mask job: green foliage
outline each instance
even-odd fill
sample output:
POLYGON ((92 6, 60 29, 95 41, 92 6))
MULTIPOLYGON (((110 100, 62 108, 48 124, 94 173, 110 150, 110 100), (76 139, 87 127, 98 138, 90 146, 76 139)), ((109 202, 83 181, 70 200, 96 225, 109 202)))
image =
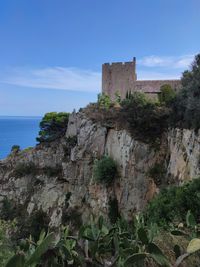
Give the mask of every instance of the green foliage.
POLYGON ((113 224, 117 222, 117 221, 120 217, 119 209, 118 205, 118 201, 116 197, 114 198, 110 198, 108 204, 109 207, 108 214, 110 221, 113 224))
POLYGON ((30 266, 35 267, 39 265, 37 264, 40 264, 42 260, 42 256, 50 249, 55 246, 54 245, 55 241, 55 237, 54 233, 50 233, 46 235, 42 233, 41 232, 40 238, 37 243, 32 242, 31 236, 28 242, 28 250, 18 250, 14 256, 10 259, 6 265, 6 267, 26 267, 30 266))
POLYGON ((41 172, 42 172, 48 176, 49 177, 61 176, 62 174, 62 167, 61 165, 57 165, 53 167, 48 166, 50 167, 46 167, 42 169, 41 168, 41 172))
POLYGON ((37 210, 39 211, 34 211, 29 217, 26 213, 26 217, 24 218, 20 218, 19 216, 17 220, 18 230, 18 234, 17 232, 18 238, 27 238, 31 233, 32 238, 35 240, 39 239, 40 233, 43 230, 47 231, 48 230, 49 220, 50 222, 49 218, 45 212, 41 210, 37 210))
POLYGON ((175 99, 174 100, 172 104, 173 114, 171 118, 171 120, 172 126, 176 125, 177 126, 185 128, 189 128, 198 129, 200 128, 200 119, 199 121, 200 113, 200 107, 199 103, 200 99, 200 54, 198 54, 195 58, 195 59, 190 70, 184 72, 181 80, 182 84, 182 89, 175 99))
POLYGON ((165 162, 160 162, 162 163, 154 163, 156 164, 152 167, 150 169, 148 172, 148 176, 150 176, 154 181, 156 185, 160 185, 163 178, 165 177, 166 173, 166 169, 164 163, 165 162))
POLYGON ((14 169, 12 175, 18 178, 28 175, 37 175, 42 173, 43 174, 49 176, 47 177, 60 176, 62 173, 62 166, 58 165, 57 165, 53 167, 49 167, 51 166, 45 167, 40 169, 36 167, 34 163, 30 162, 28 163, 18 163, 14 169))
POLYGON ((66 143, 64 147, 65 158, 70 157, 71 151, 71 149, 75 147, 77 145, 78 139, 77 141, 77 137, 76 135, 74 136, 70 136, 66 138, 66 143))
POLYGON ((21 177, 27 175, 33 174, 33 175, 37 173, 37 169, 35 165, 33 164, 35 163, 30 162, 28 163, 18 163, 14 169, 13 174, 16 177, 21 177))
POLYGON ((34 239, 37 240, 42 229, 48 230, 49 219, 46 213, 41 210, 35 211, 33 211, 31 215, 28 215, 28 214, 25 207, 21 204, 17 204, 5 197, 2 203, 2 206, 0 212, 0 219, 8 222, 11 221, 15 220, 16 224, 15 238, 14 242, 22 238, 26 238, 31 234, 34 239))
POLYGON ((119 104, 121 103, 121 96, 119 92, 117 91, 115 94, 115 102, 119 104))
POLYGON ((128 92, 127 90, 126 97, 123 101, 122 99, 122 105, 125 106, 132 105, 136 105, 145 106, 148 102, 148 100, 145 94, 144 93, 136 92, 128 92))
POLYGON ((167 126, 166 121, 169 116, 169 109, 164 106, 160 107, 158 104, 146 99, 145 95, 140 93, 136 93, 128 95, 126 99, 122 101, 122 112, 123 120, 129 123, 129 129, 134 136, 135 134, 137 138, 142 140, 146 142, 155 142, 161 135, 164 130, 167 126))
POLYGON ((20 146, 18 145, 13 145, 11 149, 11 153, 14 153, 12 152, 16 153, 20 152, 20 146))
POLYGON ((97 100, 99 107, 103 108, 108 109, 110 108, 112 103, 110 98, 107 94, 103 93, 102 94, 98 94, 98 102, 97 100))
POLYGON ((156 196, 154 198, 148 205, 145 212, 146 214, 147 221, 156 223, 160 225, 166 225, 174 221, 182 221, 184 220, 188 210, 190 210, 194 216, 195 220, 199 219, 200 201, 200 180, 199 178, 187 183, 180 187, 172 186, 163 190, 156 196))
POLYGON ((172 85, 166 84, 164 85, 162 85, 160 89, 160 94, 158 96, 160 103, 167 104, 168 104, 175 98, 176 94, 174 90, 171 86, 172 85))
POLYGON ((102 183, 109 186, 110 185, 111 185, 113 181, 117 178, 118 171, 117 168, 117 164, 112 158, 108 156, 105 156, 101 159, 96 161, 94 165, 94 177, 97 182, 102 183))
POLYGON ((69 113, 62 112, 56 113, 58 112, 51 112, 45 114, 41 122, 40 123, 40 129, 39 136, 36 140, 41 143, 44 142, 49 142, 54 140, 64 135, 66 131, 68 122, 69 114, 69 113))
POLYGON ((6 263, 9 259, 14 253, 14 249, 10 240, 9 239, 9 231, 13 229, 13 224, 8 222, 6 222, 2 220, 0 220, 0 267, 4 267, 6 263))
POLYGON ((101 215, 96 221, 92 216, 88 223, 81 226, 77 234, 71 236, 69 227, 61 227, 59 236, 55 238, 55 234, 51 233, 46 234, 45 231, 41 231, 40 235, 37 242, 33 241, 31 236, 27 239, 21 241, 22 245, 16 249, 15 255, 11 257, 6 266, 11 267, 46 266, 50 267, 61 266, 61 267, 68 266, 80 267, 85 266, 100 266, 139 267, 150 266, 154 262, 156 265, 170 267, 174 266, 178 267, 186 258, 200 250, 200 239, 192 238, 188 243, 187 248, 181 255, 181 250, 178 244, 176 246, 177 258, 175 262, 168 258, 154 239, 158 235, 158 231, 155 231, 155 227, 145 225, 143 216, 138 214, 130 224, 120 218, 114 225, 108 225, 101 215))
POLYGON ((0 212, 0 219, 7 221, 9 220, 13 220, 15 218, 16 214, 13 206, 11 201, 6 197, 5 197, 2 202, 2 206, 0 212))
POLYGON ((66 138, 66 143, 71 147, 72 147, 76 146, 77 142, 77 136, 76 135, 74 136, 70 136, 66 138))
MULTIPOLYGON (((64 226, 69 225, 70 225, 73 230, 78 230, 82 223, 82 218, 81 214, 79 210, 75 208, 74 209, 70 208, 63 210, 62 219, 62 223, 64 226)), ((68 206, 64 207, 67 208, 67 207, 68 206)), ((67 203, 66 204, 67 206, 67 203)))

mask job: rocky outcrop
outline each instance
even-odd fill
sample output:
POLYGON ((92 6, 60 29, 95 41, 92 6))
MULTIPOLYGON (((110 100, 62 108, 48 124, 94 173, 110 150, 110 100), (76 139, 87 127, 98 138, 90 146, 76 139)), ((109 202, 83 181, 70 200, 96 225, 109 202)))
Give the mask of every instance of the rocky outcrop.
POLYGON ((171 183, 181 183, 182 181, 191 179, 199 175, 200 143, 200 133, 188 130, 173 129, 164 134, 159 148, 136 140, 131 136, 127 130, 118 130, 114 128, 111 129, 91 120, 82 112, 70 115, 67 131, 65 136, 60 139, 50 143, 38 145, 32 149, 13 154, 0 162, 0 201, 1 205, 6 198, 17 206, 23 206, 29 215, 36 210, 42 210, 50 217, 50 226, 55 227, 59 226, 62 222, 74 216, 80 215, 85 222, 91 213, 98 216, 101 214, 107 216, 110 198, 117 198, 120 212, 127 218, 130 218, 134 212, 143 209, 146 204, 161 187, 171 183), (93 168, 95 160, 101 158, 104 154, 108 154, 118 163, 119 173, 119 177, 112 186, 108 187, 104 185, 96 183, 93 177, 93 168), (162 164, 165 170, 165 174, 159 183, 156 183, 151 171, 156 164, 162 164), (21 174, 20 169, 25 170, 21 174))
POLYGON ((194 130, 182 129, 173 129, 168 132, 168 146, 169 160, 168 167, 167 171, 170 176, 174 177, 177 182, 181 182, 189 180, 193 178, 199 177, 200 173, 200 131, 196 132, 194 130))

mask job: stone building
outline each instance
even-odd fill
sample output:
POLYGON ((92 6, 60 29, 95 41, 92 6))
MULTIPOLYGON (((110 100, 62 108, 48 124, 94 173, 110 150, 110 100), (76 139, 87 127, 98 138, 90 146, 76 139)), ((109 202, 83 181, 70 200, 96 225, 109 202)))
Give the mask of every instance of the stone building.
POLYGON ((181 86, 180 80, 137 80, 136 67, 136 59, 134 56, 133 61, 129 62, 106 63, 102 65, 102 91, 110 96, 114 101, 116 92, 120 94, 122 99, 125 98, 127 92, 132 92, 136 91, 145 93, 151 97, 157 97, 160 91, 160 87, 165 84, 170 84, 176 92, 181 86))

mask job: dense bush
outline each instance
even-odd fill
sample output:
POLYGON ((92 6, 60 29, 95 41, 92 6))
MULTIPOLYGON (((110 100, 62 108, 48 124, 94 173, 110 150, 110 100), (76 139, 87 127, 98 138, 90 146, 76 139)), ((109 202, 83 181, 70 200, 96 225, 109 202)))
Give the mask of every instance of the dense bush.
POLYGON ((98 94, 98 99, 97 104, 98 102, 99 107, 109 109, 112 103, 112 102, 110 98, 107 94, 103 93, 102 94, 98 94))
POLYGON ((174 99, 176 95, 175 90, 168 84, 164 84, 166 85, 162 85, 160 89, 160 94, 158 96, 160 103, 168 104, 174 99))
POLYGON ((185 217, 188 210, 191 210, 195 218, 199 223, 200 219, 200 178, 191 181, 179 187, 174 186, 170 186, 169 188, 164 189, 157 195, 151 201, 148 205, 145 212, 146 216, 148 222, 152 222, 156 223, 160 225, 165 225, 171 222, 176 221, 184 221, 185 217))
POLYGON ((137 105, 143 106, 149 102, 145 94, 144 93, 136 92, 127 92, 126 95, 125 99, 121 101, 122 106, 136 105, 139 106, 137 105))
POLYGON ((184 245, 181 239, 173 238, 171 234, 183 234, 183 231, 176 230, 171 232, 160 233, 158 228, 155 224, 148 227, 144 224, 143 216, 136 216, 131 226, 125 220, 119 219, 115 225, 108 225, 102 217, 95 221, 92 217, 90 221, 86 224, 81 226, 76 235, 71 234, 70 227, 61 227, 59 235, 53 232, 47 234, 42 231, 37 242, 33 242, 31 238, 21 241, 21 245, 16 248, 15 254, 7 263, 6 267, 49 266, 49 267, 58 266, 62 267, 67 266, 78 267, 105 266, 138 267, 157 266, 170 267, 174 266, 179 267, 186 258, 185 266, 199 266, 199 257, 197 253, 200 249, 200 241, 198 234, 199 225, 191 223, 192 217, 190 213, 186 221, 190 221, 188 228, 184 228, 187 232, 186 237, 182 238, 184 245), (191 257, 195 252, 197 257, 191 257), (163 239, 160 243, 158 238, 163 239))
POLYGON ((94 176, 95 180, 101 183, 105 184, 109 186, 114 180, 117 176, 118 171, 117 170, 117 165, 115 161, 110 157, 109 156, 105 156, 101 159, 96 161, 94 167, 94 176))
POLYGON ((21 150, 19 145, 13 145, 11 149, 12 154, 13 153, 17 153, 21 151, 19 150, 21 150))
POLYGON ((5 266, 7 261, 13 256, 14 252, 13 245, 10 239, 9 238, 9 231, 13 230, 14 226, 13 223, 6 222, 2 220, 0 220, 0 267, 4 267, 5 266))
POLYGON ((135 93, 128 96, 122 103, 122 116, 124 117, 124 121, 127 121, 129 125, 129 129, 137 138, 142 140, 146 142, 153 142, 159 138, 163 131, 168 126, 166 122, 168 118, 170 113, 169 109, 163 106, 160 106, 156 103, 150 100, 146 99, 145 95, 140 93, 135 93))
POLYGON ((22 238, 26 238, 31 234, 34 240, 37 240, 42 229, 48 230, 49 218, 46 213, 41 210, 33 211, 31 215, 28 214, 26 208, 26 204, 20 204, 13 201, 5 197, 2 203, 2 206, 0 210, 0 220, 3 220, 8 222, 11 221, 15 220, 16 229, 15 234, 13 238, 14 242, 18 242, 17 240, 21 239, 22 238))
POLYGON ((44 168, 40 170, 42 172, 49 177, 60 176, 62 175, 62 172, 63 170, 61 165, 57 165, 53 167, 51 167, 49 166, 44 168))
POLYGON ((57 165, 53 167, 48 166, 48 167, 39 168, 32 162, 28 162, 30 163, 18 163, 14 169, 12 173, 12 175, 19 178, 28 175, 34 175, 43 174, 49 177, 57 176, 61 176, 62 174, 62 167, 61 165, 57 165))
POLYGON ((117 222, 117 221, 120 217, 119 209, 118 205, 118 201, 116 197, 112 198, 110 197, 108 204, 109 207, 108 212, 108 216, 110 220, 111 223, 113 224, 117 222))
POLYGON ((33 174, 33 175, 37 173, 37 169, 34 163, 30 162, 28 163, 18 163, 14 169, 13 174, 13 175, 17 177, 21 177, 26 175, 33 174))
POLYGON ((150 168, 147 174, 149 176, 153 179, 156 185, 160 185, 162 181, 166 174, 166 168, 164 164, 164 162, 160 162, 162 163, 155 163, 155 165, 150 168))
POLYGON ((40 128, 39 137, 36 138, 37 141, 41 143, 42 142, 49 142, 54 140, 62 136, 63 136, 66 131, 68 122, 69 114, 70 113, 60 112, 61 113, 53 112, 49 112, 51 113, 46 113, 41 122, 40 123, 40 128))
POLYGON ((195 58, 195 59, 190 70, 184 72, 181 80, 182 84, 182 89, 172 103, 172 107, 173 111, 171 118, 172 125, 175 125, 180 127, 187 128, 199 129, 200 127, 200 104, 199 106, 200 100, 200 54, 198 54, 195 58))

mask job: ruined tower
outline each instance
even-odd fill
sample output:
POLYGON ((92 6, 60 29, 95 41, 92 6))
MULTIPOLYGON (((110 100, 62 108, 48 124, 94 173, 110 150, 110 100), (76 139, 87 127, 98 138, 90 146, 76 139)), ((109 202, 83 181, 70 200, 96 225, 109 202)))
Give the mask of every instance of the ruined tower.
POLYGON ((131 90, 134 86, 135 81, 137 80, 136 71, 136 59, 134 56, 133 61, 129 62, 121 62, 111 63, 106 63, 102 65, 102 92, 106 93, 107 94, 113 99, 115 98, 115 94, 116 92, 120 93, 120 94, 123 99, 126 95, 126 92, 131 90))
POLYGON ((181 84, 180 80, 137 80, 136 67, 136 59, 134 56, 133 61, 129 62, 106 63, 102 65, 102 92, 110 96, 113 101, 117 92, 118 92, 123 100, 126 96, 126 92, 135 92, 135 91, 144 93, 148 95, 149 97, 153 98, 157 97, 160 92, 161 85, 168 84, 176 91, 180 90, 181 84))

